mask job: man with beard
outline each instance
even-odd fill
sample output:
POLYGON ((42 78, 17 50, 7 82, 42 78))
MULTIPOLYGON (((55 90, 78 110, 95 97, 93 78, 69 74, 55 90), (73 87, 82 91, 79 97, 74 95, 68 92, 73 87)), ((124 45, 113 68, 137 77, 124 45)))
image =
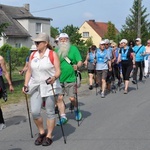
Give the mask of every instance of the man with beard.
POLYGON ((60 67, 61 71, 60 80, 63 90, 63 92, 61 96, 59 96, 57 103, 59 111, 60 111, 61 119, 62 120, 57 123, 57 125, 68 123, 66 122, 68 121, 65 114, 65 106, 63 100, 64 94, 69 97, 69 99, 74 107, 75 119, 78 121, 82 119, 82 115, 80 110, 76 107, 79 107, 77 106, 75 94, 76 90, 76 74, 77 68, 81 67, 82 63, 82 59, 79 50, 75 46, 70 44, 69 38, 67 34, 66 33, 62 33, 59 35, 58 48, 56 51, 60 59, 60 67))

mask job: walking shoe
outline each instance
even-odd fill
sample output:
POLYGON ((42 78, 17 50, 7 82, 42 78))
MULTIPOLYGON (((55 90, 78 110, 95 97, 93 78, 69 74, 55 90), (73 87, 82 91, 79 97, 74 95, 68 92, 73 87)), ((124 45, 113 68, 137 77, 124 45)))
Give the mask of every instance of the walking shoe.
POLYGON ((101 98, 105 98, 104 92, 101 92, 101 98))
POLYGON ((75 115, 75 119, 76 121, 80 121, 82 118, 82 114, 80 110, 78 108, 78 112, 77 110, 74 111, 75 115))
POLYGON ((67 123, 68 121, 69 120, 65 117, 61 117, 61 118, 57 123, 56 125, 59 126, 62 124, 63 125, 67 123))
POLYGON ((93 88, 93 86, 91 84, 89 87, 89 90, 92 90, 93 88))
POLYGON ((40 134, 40 132, 37 139, 36 139, 34 144, 38 146, 41 145, 42 145, 43 139, 45 138, 46 134, 47 133, 40 134))
POLYGON ((51 138, 47 137, 44 137, 42 144, 42 146, 50 146, 52 143, 53 142, 51 138))
POLYGON ((132 82, 133 84, 137 84, 136 80, 133 80, 132 82))
POLYGON ((124 94, 127 94, 128 93, 127 90, 124 90, 124 94))
POLYGON ((6 125, 3 123, 1 123, 0 126, 0 130, 2 130, 6 128, 6 125))

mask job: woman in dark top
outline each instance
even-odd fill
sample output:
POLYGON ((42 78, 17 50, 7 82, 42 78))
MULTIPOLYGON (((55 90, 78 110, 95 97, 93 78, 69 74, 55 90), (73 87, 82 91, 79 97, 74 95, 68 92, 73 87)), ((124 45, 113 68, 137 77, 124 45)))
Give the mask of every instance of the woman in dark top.
POLYGON ((135 66, 135 57, 133 51, 133 49, 131 47, 127 46, 128 42, 126 39, 122 39, 120 43, 122 46, 122 48, 120 49, 117 63, 121 62, 122 68, 122 72, 125 86, 124 90, 124 94, 127 94, 128 93, 129 81, 129 77, 132 70, 135 66))

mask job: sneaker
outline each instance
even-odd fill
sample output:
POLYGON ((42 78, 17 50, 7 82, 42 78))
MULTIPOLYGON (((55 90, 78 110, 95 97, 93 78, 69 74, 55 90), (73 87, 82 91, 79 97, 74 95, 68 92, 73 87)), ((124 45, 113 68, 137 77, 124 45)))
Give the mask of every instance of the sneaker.
POLYGON ((6 128, 6 125, 3 123, 1 123, 0 126, 0 130, 2 130, 6 128))
POLYGON ((74 111, 75 115, 75 119, 76 121, 80 121, 82 118, 82 114, 80 110, 78 108, 78 112, 77 110, 74 111))
POLYGON ((93 86, 91 84, 89 87, 89 90, 92 90, 93 88, 93 86))
POLYGON ((127 94, 128 93, 127 90, 124 90, 124 94, 127 94))
POLYGON ((63 125, 67 123, 68 121, 69 120, 65 117, 61 117, 61 118, 57 123, 56 125, 59 126, 62 124, 63 125))
POLYGON ((104 92, 101 92, 101 98, 104 98, 105 97, 104 92))
POLYGON ((133 84, 137 84, 136 80, 133 80, 132 82, 133 84))

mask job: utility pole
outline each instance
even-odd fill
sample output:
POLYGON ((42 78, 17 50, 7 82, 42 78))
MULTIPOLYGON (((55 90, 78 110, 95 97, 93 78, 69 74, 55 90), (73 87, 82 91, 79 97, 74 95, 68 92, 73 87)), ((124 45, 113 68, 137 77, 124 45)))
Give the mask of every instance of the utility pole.
POLYGON ((140 39, 141 37, 141 5, 142 1, 141 3, 142 0, 138 0, 138 28, 137 35, 140 39))

